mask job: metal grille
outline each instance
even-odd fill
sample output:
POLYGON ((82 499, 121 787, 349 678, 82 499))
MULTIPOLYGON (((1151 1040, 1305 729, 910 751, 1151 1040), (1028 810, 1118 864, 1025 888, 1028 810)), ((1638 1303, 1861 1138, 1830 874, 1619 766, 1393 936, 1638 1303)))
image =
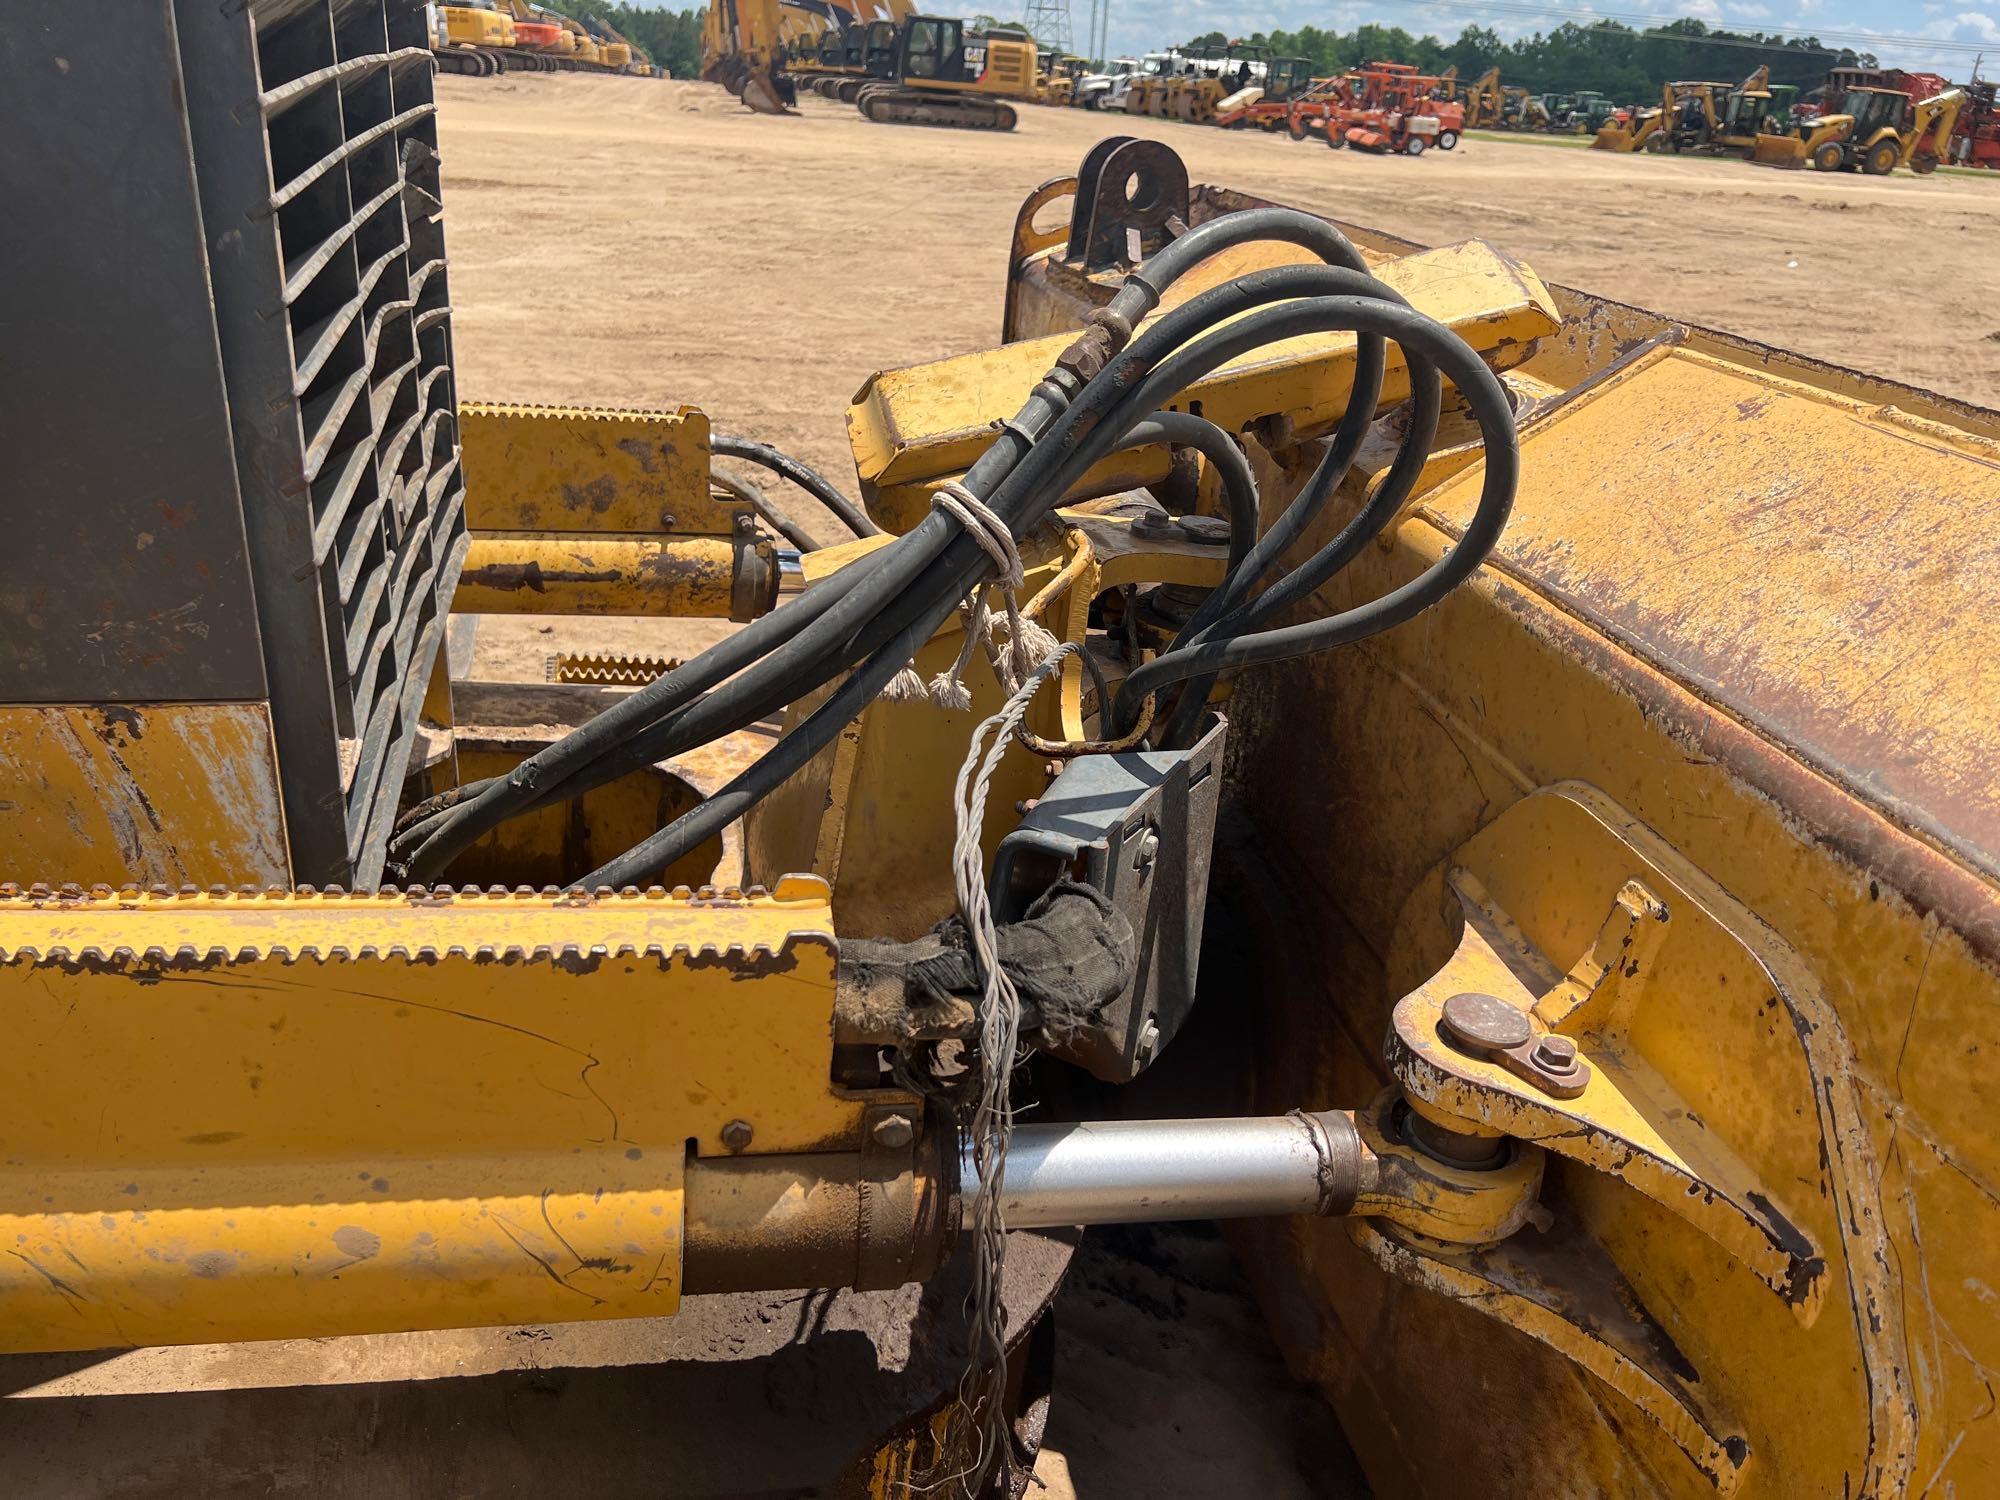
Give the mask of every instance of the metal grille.
POLYGON ((404 0, 266 0, 243 7, 214 0, 177 0, 176 11, 204 222, 295 868, 299 878, 369 885, 375 880, 466 545, 430 51, 423 5, 404 0))

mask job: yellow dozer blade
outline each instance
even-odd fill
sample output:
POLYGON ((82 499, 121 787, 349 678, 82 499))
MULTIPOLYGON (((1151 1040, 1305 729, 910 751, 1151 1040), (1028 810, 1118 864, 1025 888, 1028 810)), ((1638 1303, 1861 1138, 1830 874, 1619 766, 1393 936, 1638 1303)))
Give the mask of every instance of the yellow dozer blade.
POLYGON ((1759 134, 1750 159, 1758 163, 1788 169, 1803 169, 1807 164, 1805 142, 1796 135, 1759 134))

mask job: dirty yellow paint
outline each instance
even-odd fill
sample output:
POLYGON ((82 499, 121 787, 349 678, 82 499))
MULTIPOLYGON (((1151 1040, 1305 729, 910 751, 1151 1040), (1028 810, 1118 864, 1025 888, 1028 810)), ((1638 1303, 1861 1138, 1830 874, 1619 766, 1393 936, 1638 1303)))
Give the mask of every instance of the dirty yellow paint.
MULTIPOLYGON (((991 442, 996 422, 1013 416, 1071 339, 1062 334, 874 375, 862 388, 848 414, 850 439, 863 485, 883 491, 884 503, 896 510, 895 491, 962 474, 991 442)), ((1503 369, 1528 357, 1534 341, 1560 324, 1551 296, 1534 273, 1479 240, 1387 262, 1379 271, 1381 279, 1503 369)), ((1356 349, 1353 334, 1317 334, 1281 341, 1226 364, 1186 391, 1182 400, 1231 432, 1262 423, 1297 439, 1327 432, 1345 410, 1356 349)), ((1107 460, 1096 480, 1088 476, 1072 494, 1077 498, 1122 487, 1130 459, 1107 460)), ((1390 404, 1407 396, 1407 375, 1397 348, 1391 344, 1382 399, 1390 404)))
POLYGON ((16 898, 0 902, 0 1014, 10 1043, 0 1058, 0 1348, 22 1350, 250 1339, 672 1313, 680 1283, 682 1178, 687 1151, 719 1154, 728 1121, 750 1122, 758 1152, 853 1146, 862 1106, 829 1088, 833 955, 824 885, 799 879, 764 897, 735 892, 618 897, 484 895, 16 898))
POLYGON ((709 490, 709 422, 705 414, 691 406, 662 411, 530 406, 465 401, 458 413, 468 526, 474 531, 611 532, 727 536, 740 505, 714 498, 709 490))
POLYGON ((616 534, 482 533, 474 535, 453 601, 454 610, 467 613, 703 618, 730 617, 738 546, 727 538, 643 536, 616 534))
MULTIPOLYGON (((1391 1005, 1446 965, 1465 917, 1447 881, 1469 841, 1540 787, 1582 781, 1640 818, 1655 846, 1548 820, 1485 885, 1547 958, 1551 986, 1586 962, 1618 891, 1640 874, 1687 929, 1687 897, 1644 871, 1680 860, 1754 916, 1799 966, 1784 992, 1821 997, 1809 1053, 1776 988, 1749 982, 1756 970, 1694 958, 1665 1008, 1637 1010, 1688 1109, 1759 1174, 1828 1259, 1822 1313, 1809 1330, 1745 1263, 1597 1163, 1553 1167, 1562 1192, 1749 1442, 1741 1494, 1916 1492, 1942 1474, 1966 1494, 2000 1483, 2000 1445, 1980 1422, 2000 1360, 2000 1317, 1982 1293, 2000 1202, 1988 1059, 2000 1046, 2000 987, 1991 956, 2000 902, 1962 849, 1944 853, 1866 777, 1836 783, 1787 742, 1812 705, 1748 724, 1727 710, 1734 672, 1691 684, 1611 628, 1639 604, 1685 598, 1679 619, 1656 612, 1650 638, 1678 652, 1733 624, 1744 673, 1792 660, 1807 686, 1844 665, 1791 656, 1793 640, 1873 653, 1863 631, 1836 645, 1854 581, 1846 567, 1781 594, 1795 546, 1824 546, 1845 512, 1828 495, 1843 470, 1790 467, 1780 447, 1748 466, 1715 434, 1682 457, 1680 503, 1703 513, 1714 547, 1697 601, 1681 568, 1660 567, 1655 524, 1683 535, 1659 492, 1684 406, 1644 396, 1647 382, 1686 374, 1670 354, 1525 434, 1523 491, 1498 564, 1419 620, 1361 649, 1244 677, 1232 702, 1245 810, 1299 891, 1304 929, 1352 930, 1352 954, 1383 954, 1380 969, 1323 956, 1267 1026, 1286 1046, 1260 1059, 1260 1100, 1346 1098, 1375 1081, 1391 1005), (1769 535, 1734 544, 1786 474, 1818 485, 1830 511, 1776 504, 1769 535), (1852 1094, 1849 1159, 1822 1166, 1824 1079, 1852 1094), (1540 443, 1581 432, 1591 399, 1620 402, 1618 437, 1558 444, 1566 464, 1543 469, 1540 443), (1582 576, 1598 591, 1590 604, 1555 581, 1582 576), (1341 746, 1339 776, 1320 775, 1326 745, 1341 746)), ((1242 1230, 1256 1277, 1282 1299, 1313 1286, 1338 1348, 1293 1352, 1331 1363, 1369 1360, 1370 1381, 1339 1392, 1351 1431, 1396 1420, 1403 1444, 1363 1444, 1378 1485, 1445 1484, 1447 1467, 1507 1462, 1478 1425, 1532 1410, 1535 1432, 1574 1433, 1602 1420, 1597 1379, 1525 1356, 1518 1335, 1424 1306, 1441 1288, 1400 1293, 1359 1285, 1351 1246, 1252 1226, 1242 1230), (1425 1353, 1443 1339, 1471 1350, 1472 1369, 1507 1365, 1505 1383, 1458 1376, 1425 1353), (1480 1415, 1413 1444, 1410 1414, 1443 1401, 1480 1415)), ((1496 1484, 1494 1493, 1714 1493, 1693 1463, 1649 1451, 1644 1424, 1625 1415, 1619 1443, 1566 1446, 1532 1484, 1496 1484)), ((1340 608, 1403 583, 1453 545, 1480 471, 1475 465, 1351 568, 1314 609, 1340 608)), ((1951 747, 1990 710, 1973 670, 1880 706, 1948 753, 1935 784, 1908 783, 1933 821, 1960 787, 1951 747)), ((1937 554, 1891 510, 1881 530, 1914 566, 1878 574, 1884 625, 1930 609, 1907 598, 1928 565, 1982 599, 2000 591, 1989 571, 1937 554)), ((1861 453, 1876 441, 1879 420, 1789 391, 1843 422, 1861 453)), ((1952 632, 1980 630, 1969 609, 1925 644, 1950 652, 1952 632)), ((1910 464, 1964 464, 1943 445, 1912 449, 1910 464)), ((1960 522, 1931 507, 1932 534, 1960 522)))
POLYGON ((269 716, 261 703, 0 706, 0 844, 5 844, 5 879, 114 884, 289 884, 290 868, 269 716))
MULTIPOLYGON (((1541 425, 1525 448, 1521 496, 1500 548, 1500 564, 1865 799, 1993 879, 2000 874, 2000 781, 1993 768, 2000 737, 2000 621, 1991 540, 2000 525, 2000 443, 1903 418, 1890 404, 1852 400, 1705 355, 1677 349, 1635 378, 1614 384, 1541 425)), ((1452 526, 1468 521, 1477 490, 1463 478, 1440 490, 1433 505, 1452 526)))

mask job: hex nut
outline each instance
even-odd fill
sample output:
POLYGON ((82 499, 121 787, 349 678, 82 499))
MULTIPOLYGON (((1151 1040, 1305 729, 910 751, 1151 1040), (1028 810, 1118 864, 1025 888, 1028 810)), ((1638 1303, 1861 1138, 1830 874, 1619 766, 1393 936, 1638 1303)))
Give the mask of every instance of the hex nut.
POLYGON ((727 1122, 722 1128, 720 1135, 723 1145, 732 1152, 741 1152, 751 1144, 754 1134, 753 1126, 748 1122, 739 1118, 727 1122))
POLYGON ((1578 1064, 1578 1053, 1574 1041, 1567 1037, 1558 1035, 1546 1035, 1538 1041, 1534 1054, 1535 1064, 1553 1073, 1567 1073, 1575 1070, 1578 1064))

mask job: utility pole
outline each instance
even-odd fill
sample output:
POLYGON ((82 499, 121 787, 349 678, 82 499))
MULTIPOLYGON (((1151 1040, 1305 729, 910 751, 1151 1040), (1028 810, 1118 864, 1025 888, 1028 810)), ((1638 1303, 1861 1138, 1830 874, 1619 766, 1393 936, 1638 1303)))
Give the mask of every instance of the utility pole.
POLYGON ((1025 0, 1024 25, 1041 51, 1069 53, 1073 50, 1069 0, 1025 0))

